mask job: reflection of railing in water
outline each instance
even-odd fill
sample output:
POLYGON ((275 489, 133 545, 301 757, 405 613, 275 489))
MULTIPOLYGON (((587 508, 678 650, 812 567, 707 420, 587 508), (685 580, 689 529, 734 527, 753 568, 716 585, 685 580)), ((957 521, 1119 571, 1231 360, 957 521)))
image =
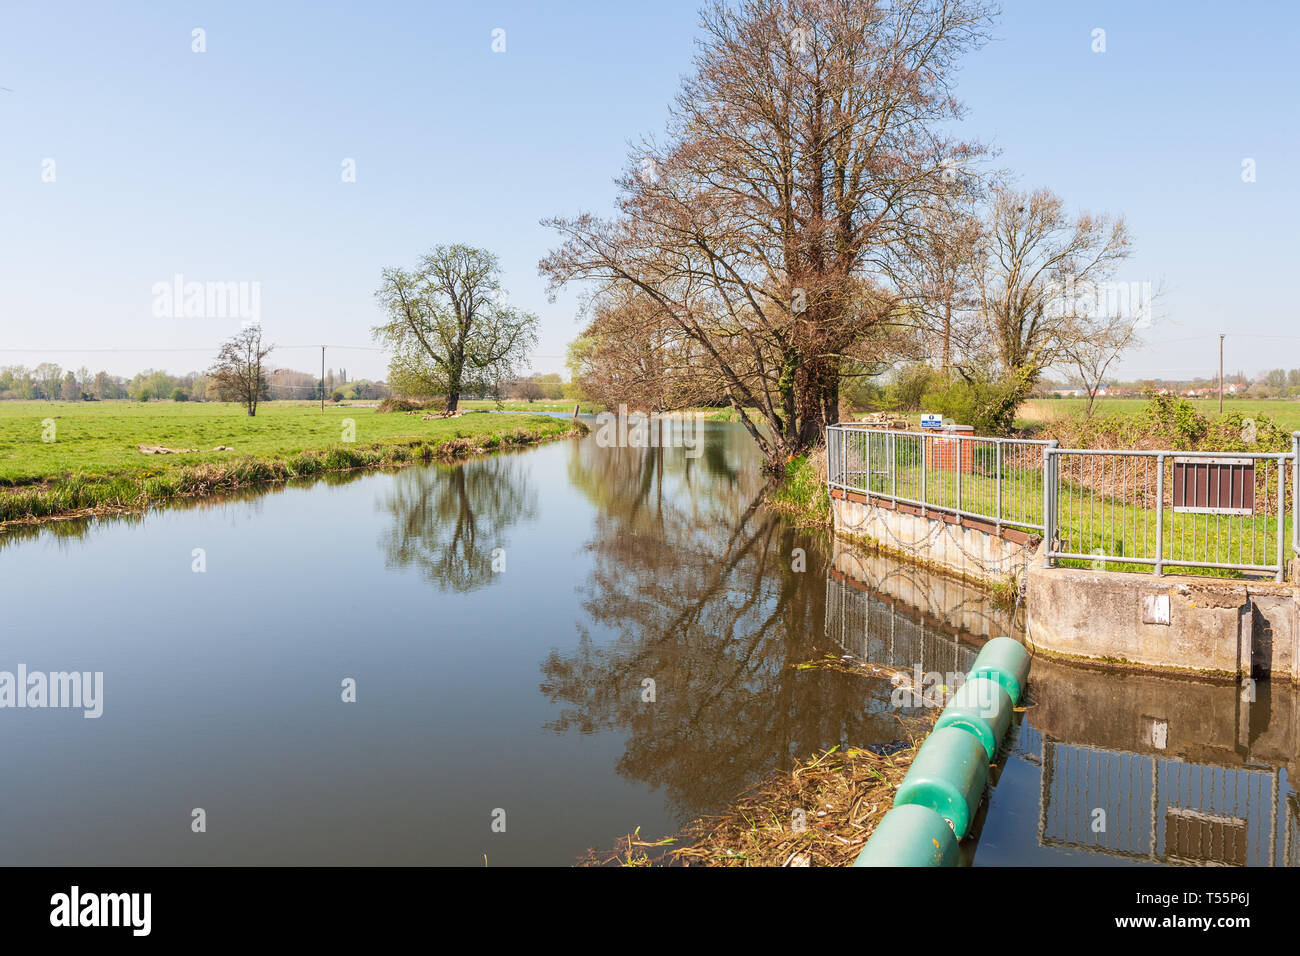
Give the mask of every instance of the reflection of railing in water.
POLYGON ((973 664, 978 648, 962 643, 959 636, 899 607, 897 603, 879 598, 851 584, 841 574, 828 575, 826 586, 826 635, 854 657, 872 663, 910 669, 918 666, 922 672, 967 673, 973 664))
POLYGON ((1287 798, 1286 828, 1284 862, 1284 866, 1295 867, 1300 867, 1300 795, 1293 793, 1287 798))
POLYGON ((1014 757, 1028 762, 1036 766, 1042 766, 1043 737, 1041 732, 1035 728, 1027 720, 1019 723, 1017 731, 1013 733, 1009 742, 1009 757, 1014 757))
POLYGON ((1273 770, 1222 767, 1042 739, 1039 838, 1042 844, 1090 851, 1128 859, 1188 865, 1300 865, 1300 807, 1294 794, 1284 802, 1280 772, 1273 770), (1097 809, 1105 812, 1104 827, 1097 827, 1097 809))

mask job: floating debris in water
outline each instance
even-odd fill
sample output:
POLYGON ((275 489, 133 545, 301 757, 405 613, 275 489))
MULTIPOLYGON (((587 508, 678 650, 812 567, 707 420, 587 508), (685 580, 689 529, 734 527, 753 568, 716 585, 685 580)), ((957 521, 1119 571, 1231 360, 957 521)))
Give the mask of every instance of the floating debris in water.
POLYGON ((904 736, 897 741, 865 747, 834 747, 797 764, 792 771, 776 774, 740 797, 726 813, 697 819, 676 837, 654 842, 640 840, 639 829, 608 851, 590 850, 577 863, 583 866, 851 866, 883 815, 893 806, 894 795, 934 720, 933 714, 898 719, 904 736))

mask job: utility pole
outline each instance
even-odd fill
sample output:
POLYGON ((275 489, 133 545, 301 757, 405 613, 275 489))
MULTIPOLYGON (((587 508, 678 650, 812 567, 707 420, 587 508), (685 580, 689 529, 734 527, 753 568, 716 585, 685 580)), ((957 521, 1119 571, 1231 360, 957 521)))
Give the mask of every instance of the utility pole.
POLYGON ((1219 377, 1219 413, 1223 414, 1223 401, 1224 385, 1223 364, 1224 334, 1220 333, 1219 377))
POLYGON ((322 345, 321 350, 322 355, 321 359, 320 394, 321 402, 321 411, 324 412, 325 408, 325 352, 326 346, 322 345))

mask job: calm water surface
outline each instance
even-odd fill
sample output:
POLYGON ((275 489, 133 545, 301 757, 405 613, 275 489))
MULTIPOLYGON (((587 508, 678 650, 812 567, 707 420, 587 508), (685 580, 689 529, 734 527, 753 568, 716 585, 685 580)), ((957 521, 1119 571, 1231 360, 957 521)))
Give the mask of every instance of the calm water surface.
MULTIPOLYGON (((638 827, 645 837, 667 836, 696 815, 720 809, 753 782, 824 746, 889 742, 899 735, 888 683, 792 666, 831 651, 942 671, 967 665, 986 633, 1010 628, 983 599, 901 565, 863 562, 819 536, 796 531, 761 506, 756 454, 740 425, 707 423, 702 456, 676 449, 607 449, 586 438, 463 464, 366 473, 156 511, 144 517, 60 524, 0 536, 0 670, 104 672, 103 717, 85 720, 78 710, 0 709, 7 772, 0 818, 0 860, 12 864, 484 864, 563 864, 638 827), (191 810, 206 810, 207 833, 191 833, 191 810), (356 680, 356 703, 340 700, 346 678, 356 680), (505 810, 506 832, 492 832, 495 811, 505 810), (206 571, 194 573, 195 549, 202 549, 206 571)), ((975 864, 1157 862, 1295 863, 1300 846, 1288 769, 1294 765, 1296 701, 1277 690, 1244 708, 1232 688, 1108 675, 1036 662, 1030 696, 973 854, 975 864), (1093 807, 1108 807, 1110 827, 1100 836, 1088 827, 1093 807)))

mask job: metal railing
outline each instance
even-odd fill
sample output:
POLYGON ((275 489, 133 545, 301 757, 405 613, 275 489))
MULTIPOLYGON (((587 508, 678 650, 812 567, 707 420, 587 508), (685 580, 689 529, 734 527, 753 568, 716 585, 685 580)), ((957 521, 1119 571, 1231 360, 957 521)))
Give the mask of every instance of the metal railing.
POLYGON ((1290 556, 1300 558, 1300 527, 1295 490, 1300 486, 1300 432, 1293 434, 1291 452, 1263 453, 1063 449, 1054 441, 987 438, 936 430, 932 432, 889 431, 848 422, 827 427, 828 487, 934 512, 984 520, 1000 531, 1008 527, 1041 532, 1047 540, 1043 562, 1086 561, 1097 570, 1150 570, 1157 575, 1172 567, 1271 573, 1281 582, 1290 556))
POLYGON ((1286 527, 1291 509, 1287 508, 1288 474, 1294 474, 1294 453, 1265 453, 1084 450, 1051 448, 1047 453, 1050 526, 1056 529, 1045 555, 1047 562, 1062 559, 1089 561, 1098 570, 1151 568, 1158 576, 1168 567, 1205 568, 1272 573, 1281 581, 1287 558, 1286 527))
POLYGON ((863 494, 932 511, 983 520, 994 524, 999 532, 1005 527, 1043 531, 1045 502, 1044 485, 1046 441, 976 437, 948 431, 918 432, 886 431, 845 423, 827 427, 828 482, 831 488, 863 494))

